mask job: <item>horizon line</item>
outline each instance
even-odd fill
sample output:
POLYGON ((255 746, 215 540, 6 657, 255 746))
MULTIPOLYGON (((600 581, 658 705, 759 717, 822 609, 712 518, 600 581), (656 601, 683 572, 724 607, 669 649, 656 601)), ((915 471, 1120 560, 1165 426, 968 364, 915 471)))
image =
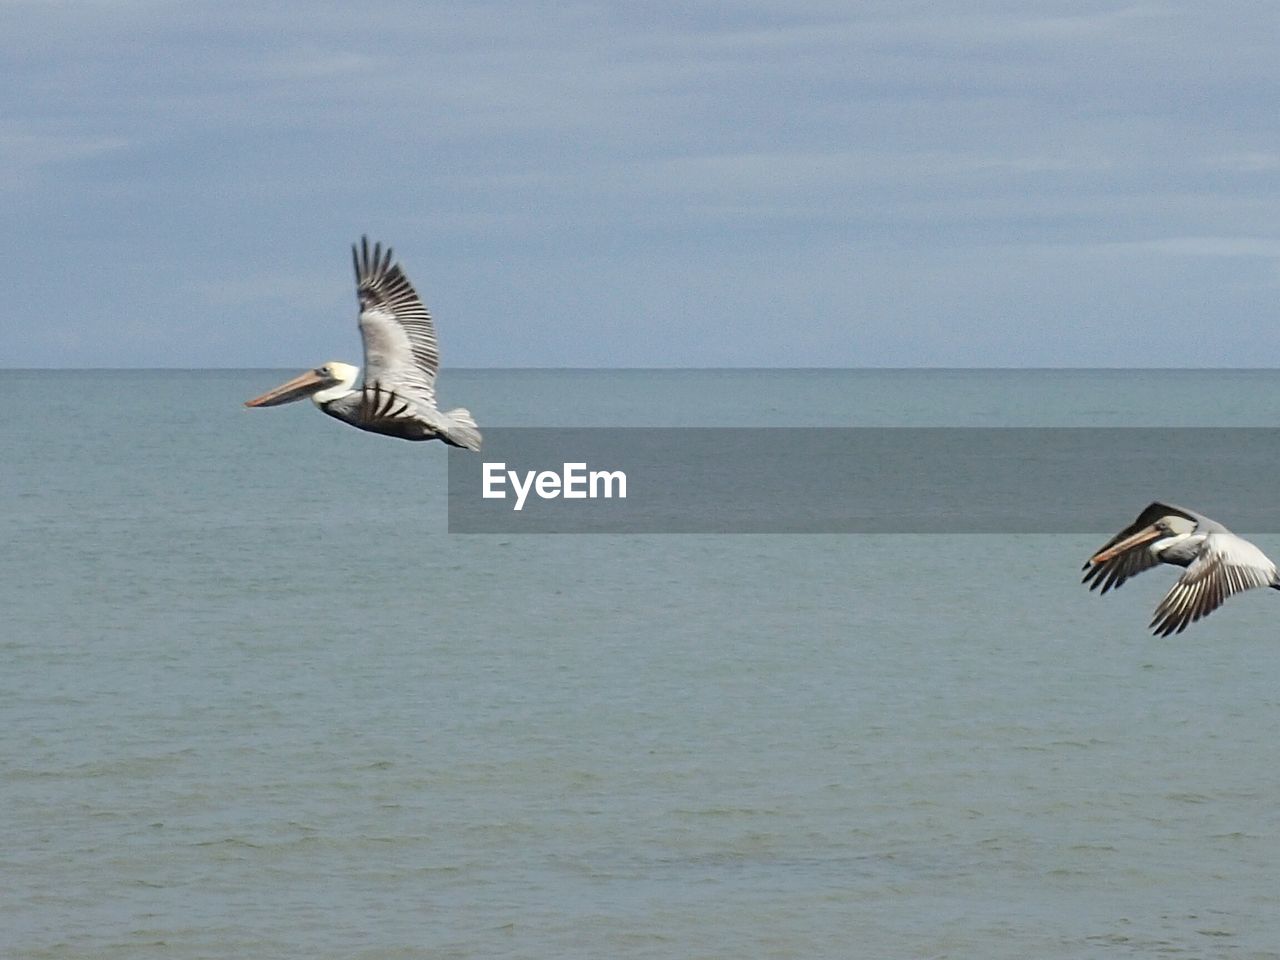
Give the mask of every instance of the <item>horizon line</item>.
MULTIPOLYGON (((1157 365, 925 365, 911 366, 889 365, 812 365, 778 366, 743 365, 650 366, 646 365, 610 366, 456 366, 448 368, 442 375, 452 372, 510 371, 571 372, 641 372, 782 371, 808 372, 847 371, 905 372, 926 371, 949 372, 1037 371, 1054 372, 1111 370, 1116 371, 1188 371, 1253 372, 1280 371, 1280 366, 1179 366, 1157 365)), ((296 365, 284 366, 259 365, 245 366, 29 366, 0 364, 0 372, 203 372, 274 371, 298 369, 296 365)))

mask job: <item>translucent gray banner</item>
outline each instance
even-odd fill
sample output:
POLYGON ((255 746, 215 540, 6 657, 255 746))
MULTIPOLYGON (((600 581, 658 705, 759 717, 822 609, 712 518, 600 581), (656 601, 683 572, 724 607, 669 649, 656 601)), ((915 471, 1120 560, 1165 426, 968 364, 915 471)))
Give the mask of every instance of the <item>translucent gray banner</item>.
POLYGON ((1280 429, 1262 428, 615 428, 486 428, 482 453, 450 449, 448 472, 449 531, 465 533, 1108 533, 1130 522, 1149 501, 1160 500, 1198 509, 1241 533, 1280 533, 1280 429))

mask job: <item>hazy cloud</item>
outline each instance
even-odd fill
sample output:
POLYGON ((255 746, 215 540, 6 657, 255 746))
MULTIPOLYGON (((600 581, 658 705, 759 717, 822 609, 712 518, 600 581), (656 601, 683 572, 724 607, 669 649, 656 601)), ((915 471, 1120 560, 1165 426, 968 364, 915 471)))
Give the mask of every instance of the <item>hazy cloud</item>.
POLYGON ((0 328, 0 364, 303 365, 332 356, 360 357, 346 245, 366 231, 395 245, 438 320, 447 365, 968 364, 1185 364, 1187 336, 1222 331, 1196 351, 1195 364, 1277 364, 1280 353, 1268 331, 1276 299, 1280 212, 1275 15, 1251 3, 981 2, 748 0, 740 5, 377 1, 364 5, 137 0, 90 3, 0 1, 0 51, 7 81, 0 95, 0 190, 17 243, 0 272, 8 319, 0 328), (32 303, 51 304, 39 326, 30 323, 32 303))

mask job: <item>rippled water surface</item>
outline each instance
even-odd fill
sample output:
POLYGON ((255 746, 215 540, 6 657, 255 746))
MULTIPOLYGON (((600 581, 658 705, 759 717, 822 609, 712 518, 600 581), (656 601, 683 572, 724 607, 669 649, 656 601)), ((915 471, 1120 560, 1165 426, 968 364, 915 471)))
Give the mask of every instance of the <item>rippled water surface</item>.
MULTIPOLYGON (((848 957, 1280 957, 1280 597, 1261 591, 1238 598, 1184 635, 1156 641, 1143 628, 1171 576, 1157 571, 1102 599, 1079 587, 1079 564, 1109 530, 1094 536, 451 536, 445 533, 443 449, 360 434, 306 407, 245 411, 239 403, 282 379, 275 371, 8 372, 13 396, 26 398, 1 425, 0 526, 5 541, 0 582, 0 955, 25 958, 848 957)), ((443 382, 444 401, 469 405, 484 425, 1261 425, 1280 424, 1280 374, 1268 372, 984 371, 453 371, 443 382)), ((1143 505, 1118 504, 1117 527, 1143 505)), ((1257 538, 1276 557, 1280 537, 1257 538)))

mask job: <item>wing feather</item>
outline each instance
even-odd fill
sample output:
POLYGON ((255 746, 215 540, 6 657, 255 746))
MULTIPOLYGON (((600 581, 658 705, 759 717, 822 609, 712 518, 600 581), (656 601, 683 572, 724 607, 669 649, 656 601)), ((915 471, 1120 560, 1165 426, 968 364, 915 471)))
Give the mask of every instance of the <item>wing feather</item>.
POLYGON ((1109 560, 1099 564, 1086 563, 1084 567, 1085 575, 1081 582, 1089 584, 1091 590, 1101 588, 1100 592, 1104 594, 1123 585, 1128 579, 1148 570, 1160 563, 1157 557, 1148 549, 1148 545, 1141 545, 1114 556, 1109 560))
POLYGON ((1253 588, 1272 585, 1277 579, 1277 567, 1256 545, 1231 533, 1216 532, 1208 535, 1199 554, 1156 608, 1150 626, 1157 635, 1166 636, 1184 631, 1186 627, 1212 612, 1234 594, 1253 588))
POLYGON ((435 410, 435 382, 439 366, 439 351, 433 323, 426 308, 398 263, 394 262, 392 248, 382 249, 379 242, 371 250, 365 236, 358 246, 353 245, 353 257, 360 308, 359 324, 364 345, 365 382, 390 388, 416 402, 435 410))
MULTIPOLYGON (((1089 584, 1091 590, 1101 588, 1102 595, 1123 585, 1128 579, 1159 565, 1160 561, 1145 545, 1140 545, 1099 564, 1086 562, 1082 569, 1086 572, 1081 582, 1089 584)), ((1144 509, 1135 521, 1123 529, 1095 551, 1096 555, 1145 528, 1163 517, 1173 514, 1179 514, 1197 522, 1201 519, 1199 515, 1185 509, 1154 501, 1144 509)))

